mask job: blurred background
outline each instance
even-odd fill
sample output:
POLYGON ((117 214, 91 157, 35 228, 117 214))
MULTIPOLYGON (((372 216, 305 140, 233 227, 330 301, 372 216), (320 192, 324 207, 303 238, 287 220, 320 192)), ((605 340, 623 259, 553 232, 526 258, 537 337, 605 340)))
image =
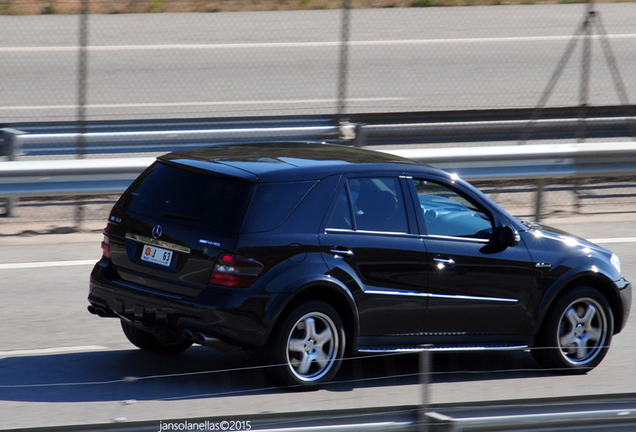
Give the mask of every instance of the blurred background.
MULTIPOLYGON (((109 120, 195 118, 309 114, 313 115, 533 108, 537 107, 558 66, 560 75, 544 107, 572 107, 581 104, 581 79, 584 74, 589 82, 584 104, 600 106, 623 104, 615 87, 616 81, 599 40, 600 26, 590 26, 594 47, 586 57, 583 39, 572 47, 572 41, 586 18, 586 4, 457 7, 453 8, 392 7, 277 11, 217 12, 214 2, 154 1, 91 1, 83 4, 89 13, 69 15, 53 14, 83 5, 61 1, 26 2, 5 0, 0 19, 0 101, 0 123, 12 123, 77 120, 79 104, 85 107, 85 120, 109 120), (172 13, 179 8, 188 11, 195 7, 208 13, 172 13), (31 16, 11 15, 28 11, 37 13, 31 16), (160 12, 166 13, 131 14, 126 12, 160 12), (560 65, 567 51, 569 57, 560 65)), ((636 88, 632 3, 597 4, 599 23, 603 25, 626 95, 633 95, 636 88)), ((268 5, 291 6, 292 1, 226 1, 237 7, 263 9, 268 5)), ((383 6, 383 1, 353 2, 360 6, 383 6)), ((324 1, 327 6, 341 6, 345 3, 324 1)))
MULTIPOLYGON (((456 135, 447 131, 432 139, 412 133, 408 138, 376 140, 377 145, 441 147, 541 143, 630 140, 636 131, 630 99, 636 91, 636 55, 633 49, 635 3, 526 4, 507 6, 433 7, 467 4, 429 0, 350 0, 104 1, 5 1, 0 4, 0 127, 32 133, 70 133, 186 129, 222 129, 259 126, 338 125, 350 120, 355 123, 442 123, 496 120, 526 122, 513 133, 456 135), (533 121, 565 118, 582 123, 544 134, 531 134, 533 121), (588 117, 612 122, 599 133, 581 122, 588 117)), ((547 185, 542 211, 547 215, 623 204, 633 196, 633 178, 564 178, 547 185)), ((62 150, 52 145, 8 150, 11 137, 4 132, 0 147, 8 159, 128 156, 153 150, 123 147, 86 150, 80 136, 62 150)), ((505 205, 520 205, 519 216, 535 216, 534 192, 536 181, 510 183, 478 183, 505 205), (512 187, 513 195, 501 194, 512 187)), ((50 197, 46 203, 57 219, 75 218, 74 198, 53 210, 50 197)), ((113 201, 110 197, 103 206, 86 207, 81 218, 103 219, 113 201)), ((42 204, 21 197, 22 212, 10 211, 13 216, 39 213, 26 211, 42 204)))

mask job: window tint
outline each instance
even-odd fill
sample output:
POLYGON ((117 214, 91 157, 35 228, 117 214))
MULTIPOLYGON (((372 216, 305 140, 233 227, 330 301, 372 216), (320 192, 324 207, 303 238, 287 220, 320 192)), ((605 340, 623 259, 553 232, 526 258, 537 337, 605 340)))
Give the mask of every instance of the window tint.
POLYGON ((261 232, 271 230, 279 226, 286 220, 316 182, 314 181, 306 181, 302 182, 270 183, 259 184, 256 188, 254 195, 250 204, 242 231, 245 232, 261 232))
POLYGON ((328 228, 353 230, 350 206, 346 189, 343 185, 339 194, 336 205, 327 226, 328 228))
POLYGON ((415 185, 418 195, 420 206, 428 234, 459 237, 490 239, 492 232, 492 222, 487 213, 476 204, 470 201, 452 189, 441 184, 423 180, 414 180, 415 185))
POLYGON ((342 189, 328 226, 332 228, 353 229, 367 231, 392 232, 408 232, 408 226, 403 196, 398 178, 384 177, 376 178, 359 178, 349 179, 347 183, 351 200, 349 201, 344 186, 342 189), (351 218, 352 213, 354 218, 353 225, 351 218))
POLYGON ((124 195, 120 203, 128 211, 215 232, 236 233, 242 222, 254 185, 250 183, 215 177, 201 173, 156 162, 132 185, 124 195))

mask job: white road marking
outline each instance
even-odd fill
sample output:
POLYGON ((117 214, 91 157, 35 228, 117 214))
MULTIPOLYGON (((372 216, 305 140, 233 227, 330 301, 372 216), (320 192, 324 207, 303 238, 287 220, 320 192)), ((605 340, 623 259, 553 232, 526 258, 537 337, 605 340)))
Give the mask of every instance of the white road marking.
POLYGON ((590 239, 589 241, 593 243, 604 244, 630 243, 636 243, 636 237, 625 237, 623 238, 608 238, 590 239))
POLYGON ((108 349, 108 347, 96 345, 89 346, 58 347, 49 348, 21 350, 0 351, 0 358, 23 356, 52 355, 50 354, 63 354, 83 352, 100 351, 108 349))
POLYGON ((43 262, 34 262, 14 263, 10 263, 0 264, 0 270, 21 269, 46 268, 44 267, 64 267, 75 266, 94 265, 98 260, 94 259, 92 260, 59 261, 43 262))
MULTIPOLYGON (((315 42, 290 42, 268 43, 257 42, 249 43, 205 44, 173 44, 149 45, 90 46, 86 48, 90 51, 163 50, 184 50, 239 49, 287 48, 338 47, 343 43, 339 41, 317 41, 315 42)), ((556 35, 550 36, 502 37, 478 38, 425 39, 388 40, 368 41, 351 41, 347 43, 351 46, 413 45, 449 44, 468 43, 518 42, 566 41, 572 39, 572 35, 556 35)), ((62 52, 79 50, 78 46, 42 46, 38 47, 0 47, 0 52, 25 52, 58 51, 62 52)), ((610 39, 631 39, 636 38, 636 34, 615 34, 606 36, 610 39)), ((592 38, 600 38, 597 34, 592 38)))
MULTIPOLYGON (((130 108, 174 107, 211 106, 248 105, 270 105, 275 104, 280 105, 287 104, 336 103, 338 99, 300 99, 296 100, 265 100, 243 101, 227 101, 205 102, 156 103, 107 104, 94 104, 85 106, 89 109, 130 108)), ((41 105, 39 106, 0 106, 0 110, 39 110, 62 109, 77 109, 77 105, 41 105)), ((400 97, 380 97, 376 98, 351 98, 345 100, 348 102, 379 102, 402 101, 407 99, 400 97)))

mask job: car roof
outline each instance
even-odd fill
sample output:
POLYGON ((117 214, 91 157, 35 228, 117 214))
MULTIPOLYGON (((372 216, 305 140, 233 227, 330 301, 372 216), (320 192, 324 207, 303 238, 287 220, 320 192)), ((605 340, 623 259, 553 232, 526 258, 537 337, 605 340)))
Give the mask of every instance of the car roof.
POLYGON ((408 159, 379 152, 332 144, 307 142, 267 142, 265 143, 239 144, 225 144, 172 153, 159 157, 159 160, 217 174, 254 182, 263 182, 320 179, 330 175, 347 173, 412 171, 439 172, 435 169, 408 159))

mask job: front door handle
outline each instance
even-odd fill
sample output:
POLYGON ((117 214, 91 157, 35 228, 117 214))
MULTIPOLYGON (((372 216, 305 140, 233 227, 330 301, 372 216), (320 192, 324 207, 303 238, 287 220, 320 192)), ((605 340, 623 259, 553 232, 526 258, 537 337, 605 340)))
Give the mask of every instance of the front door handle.
POLYGON ((449 268, 455 266, 455 262, 453 259, 436 257, 434 260, 437 263, 436 266, 439 269, 449 268))
POLYGON ((336 258, 348 258, 353 257, 354 253, 350 250, 346 250, 338 249, 337 247, 333 247, 330 252, 335 255, 333 256, 336 258))

